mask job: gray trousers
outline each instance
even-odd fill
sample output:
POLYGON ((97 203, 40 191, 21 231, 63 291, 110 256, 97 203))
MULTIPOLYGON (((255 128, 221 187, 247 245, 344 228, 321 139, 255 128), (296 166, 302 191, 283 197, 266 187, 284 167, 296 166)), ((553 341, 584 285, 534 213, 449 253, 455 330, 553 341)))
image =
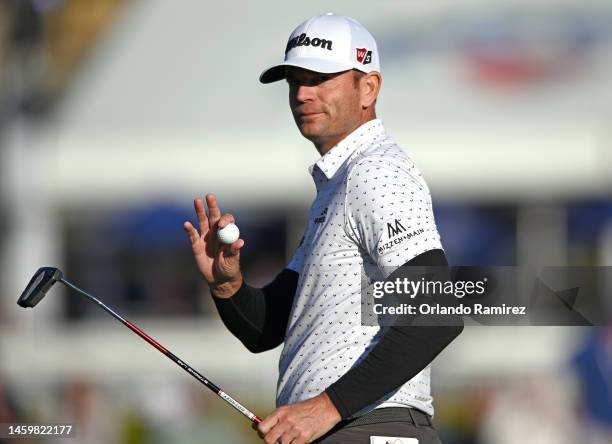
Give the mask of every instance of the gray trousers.
MULTIPOLYGON (((314 443, 319 444, 371 444, 370 437, 375 436, 401 438, 410 438, 417 439, 419 444, 442 444, 429 416, 415 409, 401 408, 384 408, 375 410, 357 419, 339 423, 336 427, 314 443)), ((395 440, 387 440, 392 444, 400 443, 395 440)))

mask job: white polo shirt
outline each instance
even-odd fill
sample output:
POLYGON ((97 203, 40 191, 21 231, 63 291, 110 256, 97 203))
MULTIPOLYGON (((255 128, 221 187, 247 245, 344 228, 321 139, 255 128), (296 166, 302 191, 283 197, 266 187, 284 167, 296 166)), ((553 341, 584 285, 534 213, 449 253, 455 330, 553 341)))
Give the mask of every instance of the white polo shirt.
MULTIPOLYGON (((432 211, 431 197, 427 185, 412 161, 386 132, 380 119, 365 123, 320 158, 310 169, 318 193, 311 207, 305 235, 288 267, 299 273, 299 280, 285 336, 284 347, 280 358, 277 404, 282 405, 303 401, 321 393, 364 357, 377 342, 379 327, 361 326, 361 305, 360 284, 362 271, 379 280, 383 275, 380 270, 385 267, 384 278, 397 268, 425 251, 442 248, 432 211), (372 269, 377 270, 378 276, 372 276, 372 269)), ((430 366, 378 403, 366 408, 364 412, 376 407, 411 406, 433 415, 433 408, 430 390, 430 366)))

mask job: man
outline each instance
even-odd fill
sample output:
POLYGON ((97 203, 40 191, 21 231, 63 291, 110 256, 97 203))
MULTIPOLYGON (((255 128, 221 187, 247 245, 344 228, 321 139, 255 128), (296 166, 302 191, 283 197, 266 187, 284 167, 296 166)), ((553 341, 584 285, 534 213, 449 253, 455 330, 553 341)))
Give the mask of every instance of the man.
POLYGON ((310 169, 318 192, 310 210, 307 230, 289 265, 268 285, 260 289, 246 285, 239 270, 239 253, 245 242, 240 239, 228 246, 220 246, 214 231, 235 220, 230 214, 222 214, 213 194, 207 195, 208 216, 201 200, 194 200, 200 228, 200 233, 187 221, 185 225, 199 270, 206 279, 223 322, 253 352, 263 352, 285 343, 280 359, 276 409, 258 427, 260 435, 268 444, 337 443, 367 443, 404 442, 435 443, 440 442, 430 420, 433 412, 430 390, 430 361, 461 332, 462 327, 393 327, 384 329, 360 325, 360 273, 373 265, 384 278, 403 265, 447 265, 432 214, 429 190, 414 164, 386 133, 381 121, 376 119, 375 106, 381 83, 378 49, 373 38, 361 24, 347 17, 326 14, 309 19, 294 30, 287 43, 284 62, 263 72, 259 80, 264 83, 287 79, 290 107, 300 133, 314 144, 321 157, 310 169))

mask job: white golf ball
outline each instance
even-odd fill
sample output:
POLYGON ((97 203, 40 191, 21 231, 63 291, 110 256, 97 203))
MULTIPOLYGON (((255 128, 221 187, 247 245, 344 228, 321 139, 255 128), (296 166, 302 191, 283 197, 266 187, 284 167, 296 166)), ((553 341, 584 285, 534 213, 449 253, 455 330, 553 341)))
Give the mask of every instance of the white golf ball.
POLYGON ((239 239, 240 233, 238 227, 233 223, 229 223, 228 225, 222 228, 217 231, 217 236, 219 240, 223 243, 227 244, 231 244, 239 239))

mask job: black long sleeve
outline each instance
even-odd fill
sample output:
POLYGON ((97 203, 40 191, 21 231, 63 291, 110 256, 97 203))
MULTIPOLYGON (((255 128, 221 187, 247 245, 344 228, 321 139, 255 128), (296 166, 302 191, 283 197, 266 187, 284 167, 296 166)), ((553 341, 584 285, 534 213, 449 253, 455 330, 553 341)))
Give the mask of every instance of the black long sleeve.
MULTIPOLYGON (((365 407, 375 402, 399 387, 419 373, 454 339, 462 332, 464 326, 434 326, 430 327, 418 326, 393 326, 388 328, 379 341, 365 358, 346 373, 325 391, 343 418, 347 419, 365 407)), ((405 264, 411 266, 447 266, 447 261, 442 250, 433 250, 422 254, 405 264)), ((389 281, 402 276, 402 266, 389 277, 389 281)))
POLYGON ((251 352, 257 353, 273 349, 283 342, 291 308, 297 287, 299 274, 289 269, 285 269, 269 284, 260 289, 252 287, 244 283, 232 298, 224 299, 212 297, 224 324, 251 352))
MULTIPOLYGON (((412 378, 427 366, 463 330, 462 326, 425 327, 397 326, 388 328, 367 356, 327 389, 327 393, 341 415, 343 419, 349 418, 364 407, 382 398, 412 378)), ((299 274, 291 270, 285 269, 271 283, 260 289, 243 284, 237 293, 229 299, 213 298, 223 321, 227 328, 251 351, 255 353, 272 349, 283 342, 291 308, 296 290, 299 274)), ((446 266, 447 262, 442 250, 433 250, 422 254, 405 264, 412 266, 446 266)), ((402 266, 387 279, 392 280, 401 276, 402 266)))

